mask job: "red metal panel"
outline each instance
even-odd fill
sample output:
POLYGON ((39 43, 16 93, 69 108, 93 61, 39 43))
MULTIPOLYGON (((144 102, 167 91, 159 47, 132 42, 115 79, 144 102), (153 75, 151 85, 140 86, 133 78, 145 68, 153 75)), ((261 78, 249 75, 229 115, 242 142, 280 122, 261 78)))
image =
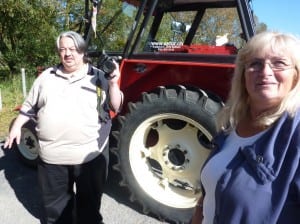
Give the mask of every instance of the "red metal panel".
POLYGON ((121 88, 124 93, 126 102, 138 100, 138 96, 140 96, 142 92, 150 91, 159 86, 181 85, 200 88, 211 92, 225 100, 228 93, 234 66, 233 64, 224 64, 197 62, 171 61, 143 60, 134 60, 126 59, 122 62, 121 69, 121 80, 120 84, 121 88))

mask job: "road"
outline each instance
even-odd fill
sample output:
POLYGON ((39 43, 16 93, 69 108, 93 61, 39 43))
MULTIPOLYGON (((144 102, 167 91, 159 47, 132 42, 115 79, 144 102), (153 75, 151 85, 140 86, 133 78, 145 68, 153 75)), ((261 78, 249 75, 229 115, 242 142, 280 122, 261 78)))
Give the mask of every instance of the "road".
MULTIPOLYGON (((36 170, 25 166, 18 158, 18 153, 14 150, 2 149, 3 142, 0 142, 0 212, 1 210, 0 221, 1 224, 36 224, 40 223, 39 219, 40 209, 40 199, 37 185, 36 170)), ((102 203, 101 212, 104 218, 105 224, 162 224, 167 222, 162 222, 152 217, 142 214, 138 207, 128 202, 128 193, 117 185, 118 176, 110 176, 105 193, 103 196, 102 203)))

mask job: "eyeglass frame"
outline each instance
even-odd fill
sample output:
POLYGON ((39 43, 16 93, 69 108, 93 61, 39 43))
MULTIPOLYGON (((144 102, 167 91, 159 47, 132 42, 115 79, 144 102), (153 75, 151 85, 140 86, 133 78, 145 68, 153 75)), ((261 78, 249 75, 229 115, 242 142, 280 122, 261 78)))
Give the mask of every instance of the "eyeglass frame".
POLYGON ((292 64, 286 64, 285 59, 280 59, 276 58, 272 60, 274 61, 267 59, 268 60, 256 58, 258 59, 253 59, 253 60, 245 64, 245 69, 250 72, 261 72, 265 67, 267 63, 270 68, 271 68, 273 72, 285 71, 286 70, 295 68, 296 70, 296 66, 292 64), (281 63, 278 65, 276 65, 276 63, 281 63), (254 68, 253 66, 257 66, 257 68, 254 68), (254 63, 258 63, 255 65, 254 64, 254 63), (259 63, 261 64, 258 64, 259 63))
POLYGON ((63 54, 68 51, 69 52, 74 53, 79 51, 75 48, 77 47, 72 47, 70 48, 59 48, 58 51, 59 53, 63 54))

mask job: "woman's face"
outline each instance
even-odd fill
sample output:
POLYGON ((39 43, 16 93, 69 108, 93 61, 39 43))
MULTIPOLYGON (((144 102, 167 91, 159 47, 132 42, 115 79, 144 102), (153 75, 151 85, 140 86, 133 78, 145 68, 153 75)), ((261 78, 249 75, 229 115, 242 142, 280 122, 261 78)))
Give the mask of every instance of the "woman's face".
POLYGON ((245 68, 245 83, 247 91, 249 95, 250 104, 250 108, 255 108, 262 111, 272 108, 280 104, 285 95, 294 87, 297 75, 296 71, 295 66, 289 56, 285 56, 285 55, 281 53, 279 54, 270 50, 271 53, 263 54, 258 54, 247 61, 245 68))

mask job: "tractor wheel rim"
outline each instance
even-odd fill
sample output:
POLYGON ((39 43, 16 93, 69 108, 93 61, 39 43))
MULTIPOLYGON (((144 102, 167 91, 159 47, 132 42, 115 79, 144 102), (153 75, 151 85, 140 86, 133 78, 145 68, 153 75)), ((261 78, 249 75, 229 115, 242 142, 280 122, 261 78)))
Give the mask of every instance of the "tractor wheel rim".
POLYGON ((194 120, 182 115, 165 113, 154 116, 147 119, 140 124, 132 136, 130 143, 129 153, 129 157, 131 168, 136 180, 141 187, 149 196, 166 205, 178 208, 178 204, 183 208, 190 208, 194 206, 200 195, 200 170, 210 151, 202 145, 199 139, 199 133, 209 141, 212 137, 207 130, 194 120), (167 121, 171 121, 176 124, 183 123, 185 127, 175 128, 169 125, 167 121))

